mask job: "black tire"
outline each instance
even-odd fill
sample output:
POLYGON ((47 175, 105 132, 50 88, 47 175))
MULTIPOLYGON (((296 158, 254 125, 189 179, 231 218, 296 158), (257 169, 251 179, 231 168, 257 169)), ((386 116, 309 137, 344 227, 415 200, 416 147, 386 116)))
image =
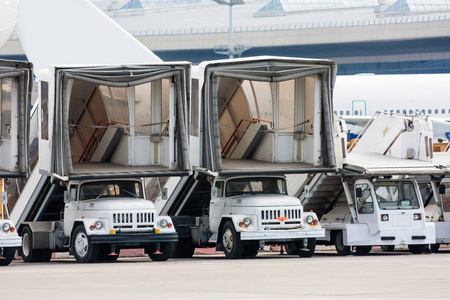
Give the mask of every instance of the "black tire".
POLYGON ((3 248, 3 254, 1 258, 0 259, 0 266, 6 266, 10 264, 14 258, 15 253, 16 249, 15 247, 7 247, 3 248))
POLYGON ((383 245, 382 247, 381 245, 381 250, 384 252, 393 252, 395 248, 395 245, 383 245))
POLYGON ((244 246, 240 238, 240 234, 236 231, 231 221, 226 221, 222 229, 222 239, 223 249, 227 259, 237 259, 242 258, 244 246))
POLYGON ((335 236, 335 247, 338 254, 342 256, 345 256, 350 254, 351 250, 350 246, 345 246, 343 243, 343 233, 342 231, 338 231, 335 236))
POLYGON ((195 251, 195 247, 192 243, 191 238, 179 238, 179 241, 175 243, 175 250, 173 256, 175 258, 191 258, 193 255, 195 251))
POLYGON ((286 244, 285 243, 284 248, 285 250, 288 255, 298 255, 298 247, 297 247, 295 242, 291 242, 286 244))
POLYGON ((110 245, 102 245, 100 248, 98 259, 100 261, 116 261, 118 258, 120 254, 120 250, 121 249, 117 248, 114 255, 112 255, 110 249, 110 245))
POLYGON ((427 245, 408 245, 408 247, 409 251, 413 254, 421 254, 425 252, 427 248, 427 245))
POLYGON ((39 262, 41 261, 41 257, 42 251, 39 249, 33 249, 33 237, 31 229, 27 226, 28 227, 24 227, 21 234, 22 238, 22 246, 20 250, 21 255, 24 262, 39 262))
POLYGON ((312 257, 315 251, 316 245, 316 239, 314 238, 308 238, 307 241, 307 249, 305 249, 301 247, 299 247, 298 251, 298 255, 301 257, 312 257))
POLYGON ((160 244, 159 250, 156 254, 156 244, 149 247, 147 247, 147 253, 149 257, 152 261, 166 261, 173 256, 175 247, 175 243, 173 242, 164 242, 160 244))
POLYGON ((72 235, 72 247, 75 258, 77 262, 82 263, 92 263, 98 260, 99 255, 100 245, 92 244, 89 236, 87 235, 83 225, 78 225, 75 229, 72 235))
POLYGON ((372 246, 356 246, 356 251, 355 249, 356 254, 361 255, 368 254, 372 250, 372 246))
POLYGON ((437 253, 439 249, 440 245, 441 244, 437 243, 435 244, 431 244, 429 247, 431 253, 437 253))
POLYGON ((246 257, 253 257, 257 256, 259 249, 259 241, 251 241, 244 244, 243 252, 243 256, 246 257))

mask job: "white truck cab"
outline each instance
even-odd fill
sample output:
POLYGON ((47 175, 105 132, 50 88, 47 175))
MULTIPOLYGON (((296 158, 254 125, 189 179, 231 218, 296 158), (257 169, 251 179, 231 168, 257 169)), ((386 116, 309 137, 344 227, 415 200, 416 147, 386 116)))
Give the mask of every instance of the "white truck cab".
POLYGON ((383 178, 365 178, 353 180, 343 180, 344 191, 347 203, 337 201, 333 209, 322 216, 321 221, 322 225, 326 230, 326 236, 324 240, 335 244, 338 254, 347 255, 352 251, 352 247, 356 246, 356 253, 364 254, 370 252, 372 246, 383 246, 387 249, 393 250, 395 245, 407 245, 410 251, 415 254, 423 253, 426 249, 427 245, 434 242, 435 236, 433 224, 425 223, 423 203, 418 188, 417 182, 411 178, 403 179, 383 178))
MULTIPOLYGON (((298 255, 302 257, 308 257, 313 255, 315 248, 315 239, 324 236, 324 232, 319 223, 316 214, 312 212, 305 212, 298 198, 288 196, 285 177, 280 175, 259 175, 257 176, 220 176, 208 178, 212 185, 209 203, 205 202, 207 214, 199 217, 192 218, 190 226, 192 239, 190 243, 197 247, 205 247, 215 245, 217 250, 223 250, 227 258, 238 258, 257 255, 259 248, 263 245, 280 244, 285 245, 289 253, 298 255)), ((173 217, 176 224, 181 224, 175 219, 179 217, 173 217)), ((190 224, 185 220, 184 224, 190 224)))
POLYGON ((7 196, 6 192, 2 192, 2 196, 0 200, 0 266, 5 266, 10 264, 14 257, 17 248, 22 245, 22 241, 16 230, 14 223, 8 218, 9 214, 7 206, 7 196))
POLYGON ((76 260, 83 263, 92 262, 99 260, 116 260, 121 249, 128 248, 144 248, 151 259, 158 261, 167 260, 172 255, 174 243, 179 239, 169 216, 158 216, 153 203, 145 198, 142 182, 140 179, 104 179, 102 180, 77 180, 66 182, 61 182, 61 191, 55 191, 52 196, 56 198, 64 195, 64 207, 59 220, 26 222, 22 222, 20 230, 23 240, 22 252, 24 262, 43 261, 48 261, 51 257, 52 252, 68 251, 75 256, 76 260))

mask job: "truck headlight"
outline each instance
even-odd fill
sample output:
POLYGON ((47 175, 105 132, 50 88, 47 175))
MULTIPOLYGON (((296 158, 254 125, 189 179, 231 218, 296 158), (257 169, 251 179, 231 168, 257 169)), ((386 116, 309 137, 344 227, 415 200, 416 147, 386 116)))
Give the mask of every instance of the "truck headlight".
POLYGON ((314 222, 314 217, 312 215, 308 215, 306 218, 306 222, 309 224, 313 224, 314 222))
POLYGON ((164 228, 168 226, 168 221, 166 219, 162 219, 159 224, 160 226, 160 227, 164 228))
POLYGON ((4 223, 2 227, 3 231, 7 232, 8 231, 11 229, 11 225, 8 223, 4 223))
POLYGON ((387 214, 382 214, 381 217, 381 221, 389 221, 389 215, 387 214))
POLYGON ((422 218, 421 213, 414 213, 413 218, 415 220, 421 220, 422 218))
POLYGON ((249 226, 251 223, 251 219, 247 217, 245 218, 244 218, 243 222, 245 226, 249 226))
POLYGON ((95 227, 96 229, 100 229, 104 226, 103 225, 101 221, 97 221, 95 224, 95 227))

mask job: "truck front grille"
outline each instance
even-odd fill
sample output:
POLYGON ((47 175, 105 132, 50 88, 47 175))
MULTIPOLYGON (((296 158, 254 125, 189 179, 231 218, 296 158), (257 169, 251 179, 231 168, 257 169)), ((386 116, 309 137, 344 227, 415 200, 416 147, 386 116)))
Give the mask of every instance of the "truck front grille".
POLYGON ((262 210, 261 213, 261 220, 275 220, 278 218, 299 219, 301 218, 301 209, 271 209, 269 210, 262 210))
POLYGON ((128 232, 133 231, 146 231, 150 230, 154 228, 155 216, 154 212, 123 212, 119 213, 112 213, 112 224, 114 229, 128 232))
POLYGON ((280 230, 294 228, 299 228, 301 225, 301 208, 279 208, 275 209, 269 209, 261 210, 260 215, 261 221, 261 225, 266 226, 267 229, 274 230, 280 230))

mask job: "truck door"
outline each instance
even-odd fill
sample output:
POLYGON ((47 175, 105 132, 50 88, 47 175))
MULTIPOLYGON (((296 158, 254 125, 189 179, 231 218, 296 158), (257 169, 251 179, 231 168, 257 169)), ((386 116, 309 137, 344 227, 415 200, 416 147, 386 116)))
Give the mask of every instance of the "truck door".
POLYGON ((70 236, 76 215, 78 202, 77 199, 77 185, 70 185, 69 189, 70 201, 66 201, 64 209, 64 231, 66 236, 70 236))
POLYGON ((367 224, 370 236, 376 234, 379 230, 377 213, 376 212, 375 203, 374 199, 376 199, 374 193, 372 184, 366 180, 358 180, 355 184, 355 192, 356 208, 358 219, 358 223, 363 224, 367 224))
POLYGON ((211 192, 211 200, 209 210, 209 214, 210 230, 214 233, 218 232, 218 230, 223 212, 225 200, 224 199, 224 181, 215 181, 213 188, 211 192))

